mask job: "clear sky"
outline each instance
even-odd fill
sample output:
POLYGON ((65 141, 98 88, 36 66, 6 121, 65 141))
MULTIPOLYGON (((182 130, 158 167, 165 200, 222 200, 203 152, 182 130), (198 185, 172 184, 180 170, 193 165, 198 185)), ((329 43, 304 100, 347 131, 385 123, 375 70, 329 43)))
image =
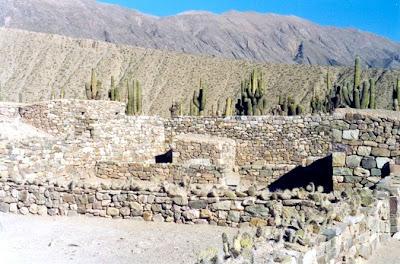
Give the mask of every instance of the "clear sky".
POLYGON ((343 27, 352 27, 382 35, 400 42, 400 0, 97 0, 100 2, 105 2, 117 4, 130 8, 135 9, 141 12, 158 16, 167 16, 190 10, 205 10, 217 13, 222 13, 229 10, 250 11, 255 11, 265 13, 273 13, 299 16, 323 25, 331 25, 343 27))

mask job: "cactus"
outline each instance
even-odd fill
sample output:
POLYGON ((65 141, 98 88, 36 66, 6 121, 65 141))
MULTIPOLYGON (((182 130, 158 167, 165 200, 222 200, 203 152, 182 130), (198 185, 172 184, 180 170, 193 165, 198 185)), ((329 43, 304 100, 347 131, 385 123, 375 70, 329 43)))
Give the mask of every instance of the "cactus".
POLYGON ((91 78, 91 79, 90 83, 86 83, 85 86, 86 95, 88 100, 100 100, 101 98, 101 89, 102 84, 101 81, 98 81, 94 69, 92 69, 91 78))
POLYGON ((368 108, 372 109, 376 109, 377 108, 376 103, 376 83, 371 77, 370 82, 370 107, 368 108))
POLYGON ((225 117, 230 116, 234 115, 233 114, 232 103, 232 98, 227 98, 226 101, 225 111, 224 115, 225 117))
POLYGON ((396 84, 394 88, 393 99, 393 105, 394 111, 399 111, 400 109, 400 104, 399 106, 400 98, 400 79, 397 79, 397 80, 396 84))
POLYGON ((194 116, 203 116, 205 112, 206 102, 206 92, 205 87, 201 79, 200 81, 200 87, 199 91, 194 91, 193 97, 191 101, 191 103, 190 114, 194 116))
POLYGON ((135 80, 133 80, 131 84, 127 81, 128 100, 126 110, 127 115, 140 115, 142 112, 142 90, 139 81, 135 80))
POLYGON ((60 99, 64 99, 65 97, 65 90, 63 86, 60 91, 60 99))
POLYGON ((361 102, 361 109, 365 109, 369 108, 370 100, 370 92, 368 82, 364 82, 363 85, 362 97, 361 102))
POLYGON ((56 98, 55 90, 53 89, 52 88, 50 96, 50 100, 55 100, 56 98))
POLYGON ((358 56, 356 56, 354 70, 354 82, 353 89, 360 89, 361 81, 361 64, 360 57, 358 56))
POLYGON ((344 87, 342 89, 342 95, 343 101, 346 105, 350 106, 352 105, 352 101, 350 95, 351 92, 350 83, 346 83, 344 87))
POLYGON ((360 96, 360 92, 358 87, 353 89, 353 108, 360 109, 361 107, 360 96))
POLYGON ((267 100, 265 96, 265 85, 262 74, 258 70, 254 69, 250 75, 250 79, 242 81, 241 86, 241 96, 238 100, 235 106, 237 115, 250 115, 248 116, 257 115, 265 115, 267 112, 267 100))
POLYGON ((112 101, 117 101, 116 92, 117 94, 117 88, 115 86, 115 81, 114 76, 111 76, 111 82, 109 94, 109 99, 112 101))

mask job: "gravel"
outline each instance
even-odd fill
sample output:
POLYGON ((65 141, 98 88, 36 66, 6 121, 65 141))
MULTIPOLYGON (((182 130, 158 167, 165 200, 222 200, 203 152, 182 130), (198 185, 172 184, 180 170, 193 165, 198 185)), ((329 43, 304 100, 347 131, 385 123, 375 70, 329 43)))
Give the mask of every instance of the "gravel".
POLYGON ((148 263, 194 263, 199 252, 210 247, 221 247, 221 234, 225 231, 230 236, 236 233, 237 229, 205 225, 189 225, 165 223, 143 222, 138 222, 131 220, 98 218, 82 216, 70 217, 59 217, 25 216, 9 214, 0 214, 0 242, 1 264, 14 263, 26 263, 32 264, 39 263, 55 263, 59 264, 68 263, 139 263, 143 264, 148 263))

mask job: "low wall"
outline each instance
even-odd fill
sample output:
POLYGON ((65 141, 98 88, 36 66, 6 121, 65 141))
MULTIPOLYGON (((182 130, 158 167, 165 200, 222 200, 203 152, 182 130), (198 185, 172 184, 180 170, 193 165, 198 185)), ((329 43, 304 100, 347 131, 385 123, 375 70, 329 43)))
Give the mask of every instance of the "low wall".
POLYGON ((224 174, 223 169, 215 166, 195 165, 185 166, 178 164, 153 164, 131 163, 105 162, 98 162, 96 165, 96 177, 104 179, 115 179, 127 181, 135 180, 157 182, 166 181, 172 183, 179 184, 183 183, 187 184, 191 183, 196 184, 224 184, 224 174))

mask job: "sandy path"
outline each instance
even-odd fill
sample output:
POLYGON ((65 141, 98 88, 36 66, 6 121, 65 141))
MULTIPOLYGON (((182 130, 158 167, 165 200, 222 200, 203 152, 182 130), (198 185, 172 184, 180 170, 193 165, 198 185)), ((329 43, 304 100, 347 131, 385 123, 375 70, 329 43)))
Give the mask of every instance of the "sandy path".
POLYGON ((138 222, 131 220, 116 220, 81 216, 77 217, 50 217, 24 216, 8 214, 0 214, 0 248, 2 264, 27 263, 32 264, 41 263, 97 263, 138 263, 142 264, 149 263, 194 263, 198 252, 211 246, 221 247, 221 233, 225 231, 230 234, 234 234, 237 230, 230 228, 224 228, 206 225, 183 225, 164 223, 138 222))

